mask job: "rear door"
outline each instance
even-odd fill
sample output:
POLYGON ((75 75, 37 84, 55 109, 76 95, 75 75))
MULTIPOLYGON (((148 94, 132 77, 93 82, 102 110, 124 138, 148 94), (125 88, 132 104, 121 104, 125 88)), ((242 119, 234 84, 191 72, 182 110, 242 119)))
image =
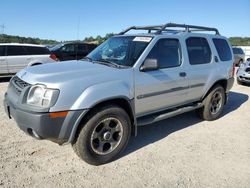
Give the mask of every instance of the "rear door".
POLYGON ((61 55, 61 60, 64 61, 69 60, 73 60, 77 59, 77 45, 75 44, 66 44, 60 49, 61 55))
POLYGON ((81 59, 86 56, 88 55, 88 46, 85 44, 78 44, 77 51, 77 59, 81 59))
POLYGON ((50 59, 49 60, 50 52, 47 48, 43 47, 35 46, 27 46, 26 48, 28 52, 28 53, 30 56, 31 61, 28 63, 45 63, 49 61, 53 61, 50 59))
POLYGON ((170 107, 177 106, 186 102, 186 97, 188 90, 188 82, 186 78, 185 72, 185 68, 182 59, 182 51, 180 43, 178 39, 166 38, 162 39, 159 39, 146 58, 151 59, 156 59, 159 64, 159 69, 157 70, 143 72, 139 71, 135 73, 135 108, 137 116, 141 116, 150 113, 159 111, 170 107))
POLYGON ((8 70, 6 56, 6 46, 0 46, 0 74, 4 74, 8 73, 8 70))
POLYGON ((15 73, 19 71, 28 65, 28 62, 31 61, 31 58, 28 54, 26 50, 23 46, 12 45, 8 45, 10 46, 7 46, 7 59, 8 69, 9 73, 15 73))
POLYGON ((185 71, 187 71, 187 77, 189 81, 189 92, 188 99, 193 101, 198 100, 200 100, 206 91, 206 88, 213 82, 216 74, 217 74, 217 70, 215 70, 219 67, 215 65, 218 61, 218 57, 215 57, 215 54, 212 52, 210 43, 208 39, 204 37, 200 37, 192 36, 186 39, 185 43, 186 43, 187 60, 189 64, 189 68, 185 71))

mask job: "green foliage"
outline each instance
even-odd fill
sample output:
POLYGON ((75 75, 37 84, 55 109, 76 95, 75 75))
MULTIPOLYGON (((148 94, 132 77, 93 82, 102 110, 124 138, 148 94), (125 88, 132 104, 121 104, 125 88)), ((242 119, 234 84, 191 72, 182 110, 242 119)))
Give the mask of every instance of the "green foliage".
POLYGON ((91 36, 92 37, 87 37, 82 41, 87 42, 91 42, 99 44, 103 43, 104 41, 113 36, 115 35, 113 33, 109 33, 107 34, 103 37, 102 37, 99 35, 95 37, 95 38, 91 36))
POLYGON ((229 39, 230 43, 234 46, 250 46, 250 37, 243 37, 245 38, 239 37, 230 37, 229 39))
POLYGON ((25 37, 15 36, 3 34, 1 34, 0 37, 0 43, 21 43, 38 44, 55 44, 59 42, 55 40, 45 40, 37 38, 25 37))
MULTIPOLYGON (((25 37, 15 36, 3 34, 1 34, 0 37, 0 43, 21 43, 40 44, 54 44, 59 43, 58 41, 54 40, 46 40, 37 38, 25 37)), ((233 46, 250 46, 250 37, 230 37, 229 40, 233 46)), ((86 37, 86 38, 82 40, 85 42, 89 42, 93 43, 100 44, 109 38, 115 35, 113 34, 115 33, 108 33, 103 37, 99 35, 95 37, 89 36, 91 37, 86 37)))

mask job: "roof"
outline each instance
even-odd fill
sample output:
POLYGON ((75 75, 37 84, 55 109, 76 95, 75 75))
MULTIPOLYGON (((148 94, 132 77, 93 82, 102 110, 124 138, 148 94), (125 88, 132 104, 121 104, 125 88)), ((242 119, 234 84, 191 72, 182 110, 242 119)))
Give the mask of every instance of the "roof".
POLYGON ((19 43, 0 43, 0 46, 5 45, 12 46, 16 45, 14 46, 26 46, 39 47, 44 47, 44 45, 31 44, 19 43))
POLYGON ((193 25, 180 24, 172 23, 169 23, 161 25, 143 26, 133 26, 126 29, 119 33, 119 35, 123 35, 132 30, 145 30, 147 31, 147 35, 146 33, 142 34, 138 34, 140 35, 149 36, 153 36, 162 34, 169 35, 193 33, 206 34, 203 32, 215 32, 215 35, 220 35, 218 29, 210 27, 208 27, 193 25))

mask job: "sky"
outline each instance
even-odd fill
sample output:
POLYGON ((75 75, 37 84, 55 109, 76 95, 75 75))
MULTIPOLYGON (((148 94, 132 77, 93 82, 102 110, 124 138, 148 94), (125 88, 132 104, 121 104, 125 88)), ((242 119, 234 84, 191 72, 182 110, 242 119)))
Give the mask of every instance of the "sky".
POLYGON ((5 25, 4 34, 16 35, 28 37, 36 37, 44 39, 54 39, 59 41, 83 39, 86 37, 99 35, 103 36, 107 33, 117 33, 126 28, 133 25, 139 26, 148 25, 162 24, 170 22, 175 23, 181 23, 214 27, 218 28, 221 34, 228 37, 236 36, 243 37, 250 37, 250 0, 167 0, 108 0, 104 1, 98 0, 67 0, 42 0, 38 1, 32 0, 1 0, 0 9, 0 33, 3 32, 1 25, 5 25))

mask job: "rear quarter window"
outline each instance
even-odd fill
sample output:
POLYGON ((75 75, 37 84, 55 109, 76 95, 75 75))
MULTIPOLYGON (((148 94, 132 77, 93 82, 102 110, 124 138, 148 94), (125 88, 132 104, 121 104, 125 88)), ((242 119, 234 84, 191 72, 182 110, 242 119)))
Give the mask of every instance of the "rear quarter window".
POLYGON ((16 46, 12 45, 14 46, 7 46, 7 55, 10 56, 16 56, 27 55, 27 53, 26 49, 22 46, 16 46))
POLYGON ((213 42, 216 48, 218 54, 221 61, 228 61, 232 60, 232 55, 228 42, 224 39, 215 39, 214 37, 213 42))
POLYGON ((27 46, 26 48, 28 52, 29 55, 43 55, 50 54, 50 52, 47 48, 43 47, 33 47, 27 46))

